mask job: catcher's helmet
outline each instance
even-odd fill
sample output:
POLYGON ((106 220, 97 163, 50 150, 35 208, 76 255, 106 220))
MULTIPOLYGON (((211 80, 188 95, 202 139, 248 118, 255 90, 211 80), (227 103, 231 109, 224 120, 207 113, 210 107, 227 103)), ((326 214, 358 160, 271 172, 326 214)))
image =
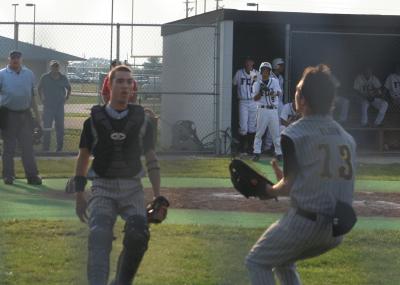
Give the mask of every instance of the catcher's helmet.
POLYGON ((280 64, 284 64, 285 63, 283 59, 281 58, 276 58, 272 61, 272 65, 273 69, 277 69, 280 64))
POLYGON ((260 64, 259 71, 261 73, 263 72, 261 71, 265 68, 269 68, 267 69, 272 70, 272 67, 270 63, 268 62, 263 62, 260 64))

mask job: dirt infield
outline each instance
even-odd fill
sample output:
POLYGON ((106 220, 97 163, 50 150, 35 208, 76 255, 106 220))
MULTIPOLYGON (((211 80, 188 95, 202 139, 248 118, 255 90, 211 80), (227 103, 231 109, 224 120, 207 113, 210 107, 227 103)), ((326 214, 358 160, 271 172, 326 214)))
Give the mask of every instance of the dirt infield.
MULTIPOLYGON (((194 188, 188 189, 173 189, 169 188, 162 191, 163 195, 167 196, 174 208, 197 209, 207 209, 214 210, 235 211, 258 212, 279 213, 284 212, 289 208, 290 204, 289 198, 285 197, 280 197, 278 202, 274 200, 262 201, 255 199, 247 199, 229 188, 203 189, 205 188, 198 189, 194 188)), ((400 217, 400 193, 385 193, 363 192, 356 192, 353 204, 358 215, 365 216, 400 217)), ((150 195, 146 198, 150 198, 151 191, 145 191, 150 195)))
MULTIPOLYGON (((165 196, 170 200, 172 208, 183 209, 218 210, 227 211, 263 212, 270 213, 284 213, 290 205, 288 197, 280 197, 278 201, 273 200, 265 201, 261 201, 257 199, 246 199, 231 188, 163 188, 161 192, 165 196)), ((356 192, 353 204, 358 215, 366 216, 400 217, 400 193, 356 192)), ((48 198, 65 199, 73 199, 74 196, 57 191, 45 191, 41 193, 48 198)), ((145 189, 146 196, 146 200, 150 202, 152 195, 151 189, 145 189)))

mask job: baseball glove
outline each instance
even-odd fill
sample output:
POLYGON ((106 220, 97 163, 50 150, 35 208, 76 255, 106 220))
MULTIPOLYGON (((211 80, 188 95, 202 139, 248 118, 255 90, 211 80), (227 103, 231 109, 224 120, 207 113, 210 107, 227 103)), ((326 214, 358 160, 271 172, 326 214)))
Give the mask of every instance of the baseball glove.
POLYGON ((265 177, 256 171, 244 162, 238 159, 233 159, 229 166, 230 175, 234 188, 247 198, 252 197, 256 197, 263 200, 273 199, 277 200, 276 196, 269 195, 266 191, 267 184, 272 185, 274 184, 265 177))
POLYGON ((75 176, 67 180, 65 191, 65 192, 70 194, 73 193, 80 192, 84 192, 87 182, 87 178, 83 176, 75 176))
POLYGON ((148 223, 153 223, 157 224, 163 222, 166 218, 169 205, 170 205, 168 200, 165 197, 161 196, 157 196, 152 202, 147 205, 147 217, 148 223))

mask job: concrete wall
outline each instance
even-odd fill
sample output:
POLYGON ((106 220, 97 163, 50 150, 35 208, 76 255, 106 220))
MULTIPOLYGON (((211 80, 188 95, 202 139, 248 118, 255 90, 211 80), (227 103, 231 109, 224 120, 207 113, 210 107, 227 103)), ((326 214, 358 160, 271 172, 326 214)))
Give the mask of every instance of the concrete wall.
POLYGON ((194 122, 196 126, 199 139, 214 131, 215 127, 215 100, 214 96, 197 94, 195 93, 213 93, 215 88, 214 83, 215 79, 214 62, 215 29, 208 27, 201 27, 175 34, 168 35, 163 38, 163 67, 161 88, 163 92, 182 92, 185 94, 163 94, 161 106, 161 135, 160 140, 162 148, 167 149, 171 146, 172 140, 172 126, 179 120, 189 120, 194 122))

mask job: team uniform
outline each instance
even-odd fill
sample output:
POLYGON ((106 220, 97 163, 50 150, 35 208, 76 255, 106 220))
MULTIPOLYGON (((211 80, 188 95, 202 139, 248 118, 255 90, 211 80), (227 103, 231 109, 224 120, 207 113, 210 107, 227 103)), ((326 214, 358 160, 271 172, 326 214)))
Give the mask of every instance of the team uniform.
POLYGON ((282 75, 278 73, 278 74, 273 73, 275 72, 271 72, 271 77, 276 79, 278 80, 281 91, 281 92, 278 97, 279 104, 278 106, 278 110, 279 114, 281 113, 284 103, 284 97, 283 93, 284 87, 284 79, 282 75))
POLYGON ((400 105, 400 74, 394 73, 388 76, 385 82, 384 87, 388 90, 392 100, 394 104, 399 105, 400 105))
POLYGON ((239 133, 241 136, 245 136, 249 134, 254 134, 256 131, 256 120, 257 106, 252 97, 252 86, 254 82, 258 77, 258 72, 255 70, 250 71, 248 74, 244 68, 237 71, 233 79, 233 85, 237 87, 237 91, 239 103, 239 133))
POLYGON ((281 284, 297 285, 301 283, 295 264, 296 261, 320 255, 339 245, 344 237, 340 236, 333 236, 332 223, 337 201, 341 201, 351 205, 353 199, 354 183, 355 151, 356 146, 352 137, 337 123, 329 116, 313 115, 302 118, 285 129, 282 135, 282 144, 284 163, 284 176, 293 175, 294 181, 290 191, 291 208, 281 219, 269 227, 252 248, 246 259, 246 265, 250 273, 252 285, 266 285, 275 284, 274 272, 280 280, 281 284))
POLYGON ((270 76, 266 82, 261 79, 255 82, 253 86, 253 93, 252 97, 254 98, 257 94, 261 93, 261 97, 258 101, 254 101, 257 103, 257 129, 254 142, 254 154, 258 155, 261 154, 262 138, 267 128, 271 135, 273 142, 275 150, 276 155, 282 155, 280 144, 279 116, 278 113, 279 99, 276 93, 282 92, 277 79, 270 76), (271 96, 269 92, 273 92, 276 94, 271 96))
MULTIPOLYGON (((370 105, 371 105, 378 110, 378 114, 374 123, 375 126, 381 125, 388 107, 388 103, 384 99, 380 98, 373 98, 371 102, 365 98, 362 98, 361 107, 361 125, 365 126, 368 122, 368 109, 370 105)), ((381 89, 381 84, 378 78, 372 75, 367 79, 363 74, 359 74, 355 79, 353 88, 358 92, 362 94, 362 95, 366 95, 370 92, 377 89, 381 89)))
MULTIPOLYGON (((288 103, 283 106, 282 111, 280 115, 280 119, 286 121, 284 122, 288 122, 289 124, 293 122, 298 119, 298 114, 294 108, 293 105, 293 103, 288 103)), ((281 124, 280 131, 281 129, 281 133, 286 127, 285 126, 281 124)))
POLYGON ((88 246, 89 250, 87 272, 90 285, 106 285, 108 281, 109 269, 109 261, 113 238, 113 227, 119 214, 126 222, 124 230, 123 249, 120 255, 116 272, 116 284, 131 284, 144 254, 147 249, 149 234, 145 205, 143 187, 140 179, 145 175, 140 158, 142 154, 154 149, 155 145, 153 127, 145 115, 142 107, 137 105, 129 105, 128 109, 118 112, 107 106, 93 106, 91 113, 91 117, 85 121, 80 142, 80 147, 90 150, 94 158, 87 177, 93 179, 91 196, 88 203, 89 221, 89 235, 88 246))
MULTIPOLYGON (((337 109, 338 115, 338 119, 337 117, 338 122, 343 123, 347 120, 350 103, 349 99, 343 96, 339 93, 337 93, 335 97, 334 106, 335 104, 335 109, 337 109)), ((335 87, 337 91, 338 91, 341 86, 341 84, 339 80, 333 75, 332 74, 332 79, 334 82, 335 87)))

